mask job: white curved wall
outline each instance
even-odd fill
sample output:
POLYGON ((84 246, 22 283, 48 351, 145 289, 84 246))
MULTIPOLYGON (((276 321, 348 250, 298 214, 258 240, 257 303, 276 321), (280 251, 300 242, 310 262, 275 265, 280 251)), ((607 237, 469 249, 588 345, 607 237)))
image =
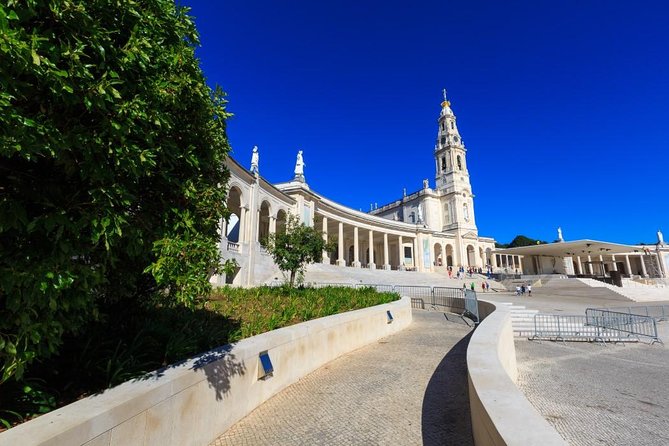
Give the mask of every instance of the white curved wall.
POLYGON ((491 302, 479 301, 479 314, 483 320, 476 329, 470 340, 467 352, 467 360, 470 407, 475 446, 500 445, 513 445, 524 446, 531 445, 554 446, 563 446, 568 445, 555 430, 535 409, 516 386, 517 370, 513 332, 509 310, 503 306, 496 307, 491 302))
POLYGON ((107 446, 157 445, 162 446, 206 445, 259 405, 286 387, 335 358, 401 330, 412 322, 410 299, 405 297, 392 303, 322 318, 258 335, 204 354, 154 374, 149 379, 128 382, 101 394, 84 399, 16 427, 0 434, 0 446, 66 445, 107 446), (258 380, 258 354, 267 349, 275 369, 273 376, 266 380, 258 380), (386 313, 390 309, 395 320, 388 324, 386 313))

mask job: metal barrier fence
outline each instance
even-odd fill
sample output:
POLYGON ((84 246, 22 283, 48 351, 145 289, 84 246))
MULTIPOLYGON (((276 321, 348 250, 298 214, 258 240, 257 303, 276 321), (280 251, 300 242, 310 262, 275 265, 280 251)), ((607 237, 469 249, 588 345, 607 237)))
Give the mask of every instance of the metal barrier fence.
MULTIPOLYGON (((624 340, 618 330, 610 329, 597 325, 590 325, 587 316, 581 315, 566 315, 536 314, 534 317, 534 335, 529 339, 542 339, 568 341, 566 340, 596 341, 603 342, 610 341, 614 342, 624 340)), ((626 334, 623 338, 630 338, 626 334)))
POLYGON ((589 324, 607 329, 617 330, 622 333, 626 333, 633 336, 649 338, 651 343, 657 342, 661 342, 658 336, 656 321, 653 317, 605 310, 589 308, 586 311, 586 317, 589 324))
POLYGON ((530 339, 560 340, 565 341, 569 340, 609 342, 639 341, 641 337, 648 338, 651 344, 662 341, 658 338, 655 321, 649 317, 609 312, 597 313, 598 310, 588 309, 585 315, 567 315, 535 314, 534 319, 534 335, 530 339), (624 316, 618 318, 616 314, 624 316))
POLYGON ((629 314, 639 315, 651 317, 657 322, 665 321, 669 320, 669 305, 651 305, 649 306, 630 306, 620 307, 598 308, 601 310, 611 311, 629 314))

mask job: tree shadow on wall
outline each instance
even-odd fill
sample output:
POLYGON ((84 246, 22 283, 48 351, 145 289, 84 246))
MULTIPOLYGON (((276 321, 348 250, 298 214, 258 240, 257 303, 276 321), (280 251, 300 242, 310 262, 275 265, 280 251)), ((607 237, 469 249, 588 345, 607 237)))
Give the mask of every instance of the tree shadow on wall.
POLYGON ((422 429, 423 445, 432 446, 448 444, 466 445, 473 445, 473 437, 471 425, 466 359, 467 346, 472 335, 472 331, 454 345, 452 349, 444 356, 431 377, 424 395, 422 407, 422 429))
POLYGON ((221 400, 230 390, 232 378, 246 374, 246 366, 235 357, 228 342, 232 334, 238 333, 241 325, 239 321, 206 309, 190 310, 185 308, 147 307, 124 302, 106 306, 99 321, 89 323, 79 334, 66 336, 59 354, 35 364, 27 372, 24 380, 3 384, 0 394, 0 409, 11 410, 24 417, 39 410, 46 411, 61 407, 89 395, 101 394, 123 382, 158 380, 169 370, 183 368, 205 374, 210 388, 214 390, 217 400, 221 400), (23 389, 28 382, 41 398, 26 398, 23 389))

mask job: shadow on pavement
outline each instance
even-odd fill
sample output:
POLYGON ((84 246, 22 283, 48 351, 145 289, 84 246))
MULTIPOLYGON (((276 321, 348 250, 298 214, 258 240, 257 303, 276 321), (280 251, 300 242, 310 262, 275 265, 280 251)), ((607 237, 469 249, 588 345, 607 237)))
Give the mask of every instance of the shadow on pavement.
MULTIPOLYGON (((430 379, 424 395, 422 409, 422 434, 423 444, 428 446, 449 444, 466 445, 473 445, 470 414, 466 360, 467 347, 473 331, 459 341, 453 347, 440 362, 430 379)), ((447 320, 455 316, 446 315, 447 320)))

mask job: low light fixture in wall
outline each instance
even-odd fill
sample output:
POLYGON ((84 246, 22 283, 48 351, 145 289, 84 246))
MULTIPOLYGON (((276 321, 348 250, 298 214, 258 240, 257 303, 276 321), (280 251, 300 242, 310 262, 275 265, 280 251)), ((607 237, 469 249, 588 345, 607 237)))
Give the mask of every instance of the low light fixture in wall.
POLYGON ((387 310, 386 315, 387 313, 387 323, 389 324, 393 322, 394 318, 390 310, 387 310))
POLYGON ((258 379, 259 380, 265 380, 273 376, 273 371, 274 371, 270 356, 269 357, 268 351, 264 351, 259 353, 258 379))

